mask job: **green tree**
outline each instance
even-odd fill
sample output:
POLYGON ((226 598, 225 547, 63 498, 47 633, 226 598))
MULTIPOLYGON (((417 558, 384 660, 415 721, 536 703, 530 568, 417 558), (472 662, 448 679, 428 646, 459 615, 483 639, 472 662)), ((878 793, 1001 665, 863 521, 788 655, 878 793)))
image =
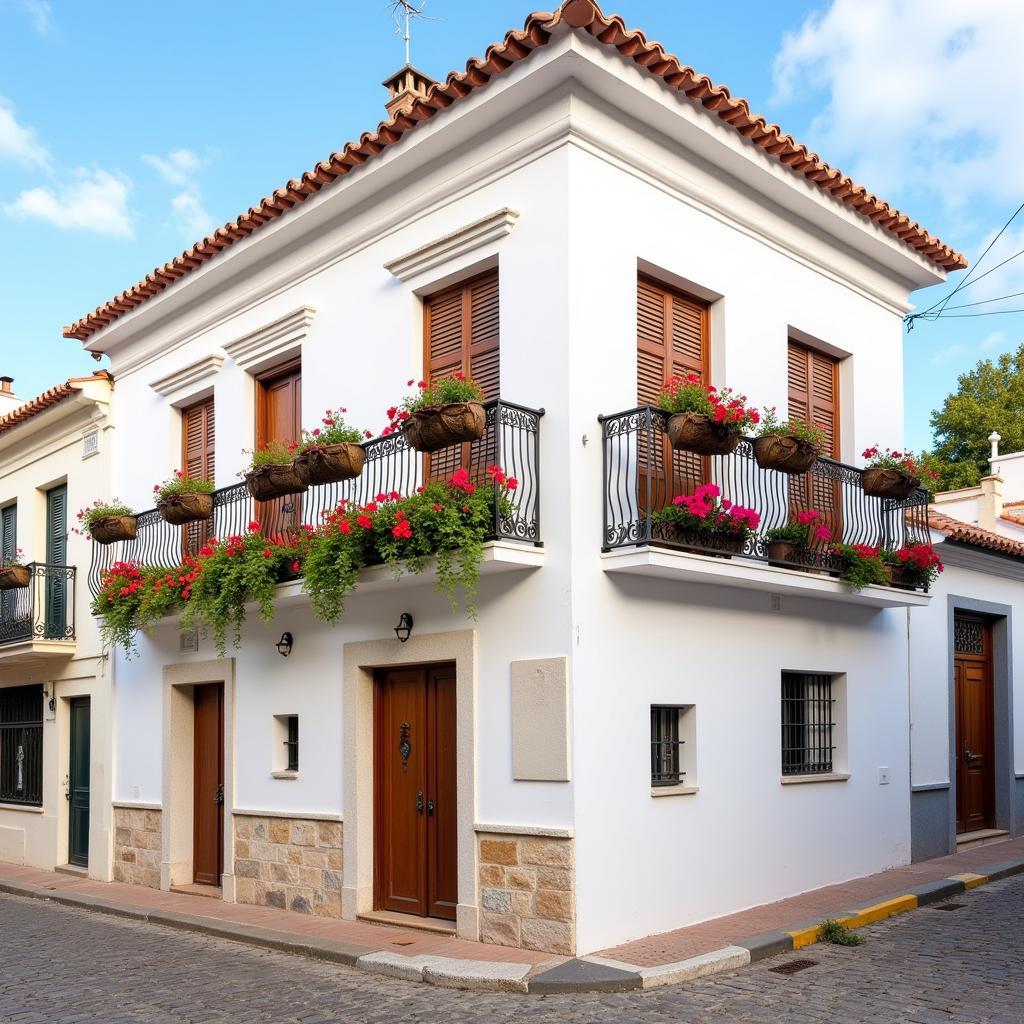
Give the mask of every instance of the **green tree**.
POLYGON ((1001 354, 997 360, 981 360, 972 371, 959 375, 956 391, 946 398, 941 408, 933 412, 930 419, 934 442, 933 450, 925 454, 926 465, 940 474, 934 486, 937 491, 974 486, 989 470, 990 443, 987 436, 994 430, 1001 435, 1001 450, 1007 452, 1024 451, 1024 344, 1014 352, 1001 354))

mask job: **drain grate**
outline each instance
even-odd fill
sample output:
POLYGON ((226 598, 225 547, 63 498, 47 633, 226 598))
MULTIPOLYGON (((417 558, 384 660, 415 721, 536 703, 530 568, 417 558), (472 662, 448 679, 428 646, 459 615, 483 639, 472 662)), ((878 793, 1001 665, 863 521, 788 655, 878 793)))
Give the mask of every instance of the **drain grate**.
POLYGON ((818 962, 810 959, 799 959, 768 969, 772 972, 787 976, 798 973, 811 967, 816 966, 818 962))
POLYGON ((942 911, 955 911, 964 908, 966 905, 962 903, 947 903, 935 906, 931 909, 942 911))

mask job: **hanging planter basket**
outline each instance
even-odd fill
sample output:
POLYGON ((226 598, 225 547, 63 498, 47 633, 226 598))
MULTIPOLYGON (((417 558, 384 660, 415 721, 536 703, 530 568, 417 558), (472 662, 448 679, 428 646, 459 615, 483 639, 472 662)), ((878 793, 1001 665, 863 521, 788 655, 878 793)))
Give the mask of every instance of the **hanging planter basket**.
POLYGON ((213 512, 213 495, 206 493, 185 493, 168 495, 157 502, 157 509, 165 521, 174 525, 181 525, 210 518, 213 512))
POLYGON ((483 436, 486 426, 486 414, 482 403, 468 402, 421 408, 414 411, 401 427, 409 446, 422 452, 432 452, 459 443, 477 440, 483 436))
POLYGON ((868 468, 863 471, 862 485, 865 494, 875 496, 902 500, 911 496, 920 486, 920 478, 909 476, 893 468, 878 466, 868 468))
POLYGON ((298 455, 292 463, 297 478, 306 485, 334 483, 358 477, 362 472, 365 461, 365 451, 359 443, 339 443, 309 448, 298 455))
POLYGON ((667 430, 673 449, 693 452, 702 455, 725 455, 734 452, 741 439, 741 434, 725 425, 713 422, 709 417, 700 413, 687 412, 673 414, 668 421, 667 430))
POLYGON ((28 566, 18 565, 11 565, 0 570, 0 591, 28 588, 31 577, 31 570, 28 566))
POLYGON ((893 565, 889 567, 892 585, 897 588, 909 590, 916 590, 922 587, 920 574, 915 569, 900 565, 893 565))
POLYGON ((305 492, 309 485, 301 479, 293 463, 264 465, 245 474, 245 482, 252 496, 258 501, 267 501, 293 494, 305 492))
POLYGON ((113 515, 96 518, 90 523, 88 529, 89 534, 94 541, 102 545, 106 545, 120 541, 136 539, 137 533, 137 518, 132 515, 113 515))
POLYGON ((758 466, 764 469, 774 470, 790 474, 798 474, 807 472, 818 458, 818 447, 793 435, 769 434, 753 439, 753 453, 758 466))

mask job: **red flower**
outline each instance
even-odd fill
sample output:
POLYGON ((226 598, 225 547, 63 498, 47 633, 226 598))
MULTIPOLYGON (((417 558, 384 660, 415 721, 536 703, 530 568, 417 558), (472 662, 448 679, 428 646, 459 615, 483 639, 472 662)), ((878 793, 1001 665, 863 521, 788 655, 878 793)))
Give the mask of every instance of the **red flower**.
POLYGON ((271 551, 269 547, 264 549, 263 554, 264 558, 270 558, 271 556, 271 551))
POLYGON ((372 519, 367 515, 359 515, 356 520, 357 525, 365 529, 371 529, 373 525, 372 519))
POLYGON ((248 530, 252 532, 259 532, 260 528, 260 523, 254 520, 249 522, 248 526, 248 530))
POLYGON ((297 560, 293 560, 291 567, 293 572, 299 572, 300 566, 299 562, 297 560))
POLYGON ((508 491, 513 491, 517 488, 518 484, 517 478, 513 477, 508 477, 505 482, 505 485, 508 491))
POLYGON ((411 526, 407 520, 400 520, 392 529, 392 533, 396 538, 407 539, 412 536, 411 526))
POLYGON ((438 512, 442 511, 443 507, 440 503, 435 503, 433 507, 434 511, 438 512))
POLYGON ((367 439, 371 439, 373 435, 372 436, 372 432, 368 430, 364 430, 364 437, 367 439))

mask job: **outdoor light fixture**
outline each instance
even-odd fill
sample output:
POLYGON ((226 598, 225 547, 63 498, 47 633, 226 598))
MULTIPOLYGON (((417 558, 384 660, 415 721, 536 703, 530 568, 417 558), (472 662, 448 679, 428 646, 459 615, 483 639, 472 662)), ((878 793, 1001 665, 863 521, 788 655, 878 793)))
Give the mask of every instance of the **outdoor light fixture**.
POLYGON ((284 657, 288 657, 291 653, 293 642, 292 632, 284 631, 276 645, 277 651, 284 657))
POLYGON ((410 637, 414 623, 411 614, 407 612, 403 612, 400 617, 399 622, 394 628, 395 633, 400 642, 405 643, 410 637))

